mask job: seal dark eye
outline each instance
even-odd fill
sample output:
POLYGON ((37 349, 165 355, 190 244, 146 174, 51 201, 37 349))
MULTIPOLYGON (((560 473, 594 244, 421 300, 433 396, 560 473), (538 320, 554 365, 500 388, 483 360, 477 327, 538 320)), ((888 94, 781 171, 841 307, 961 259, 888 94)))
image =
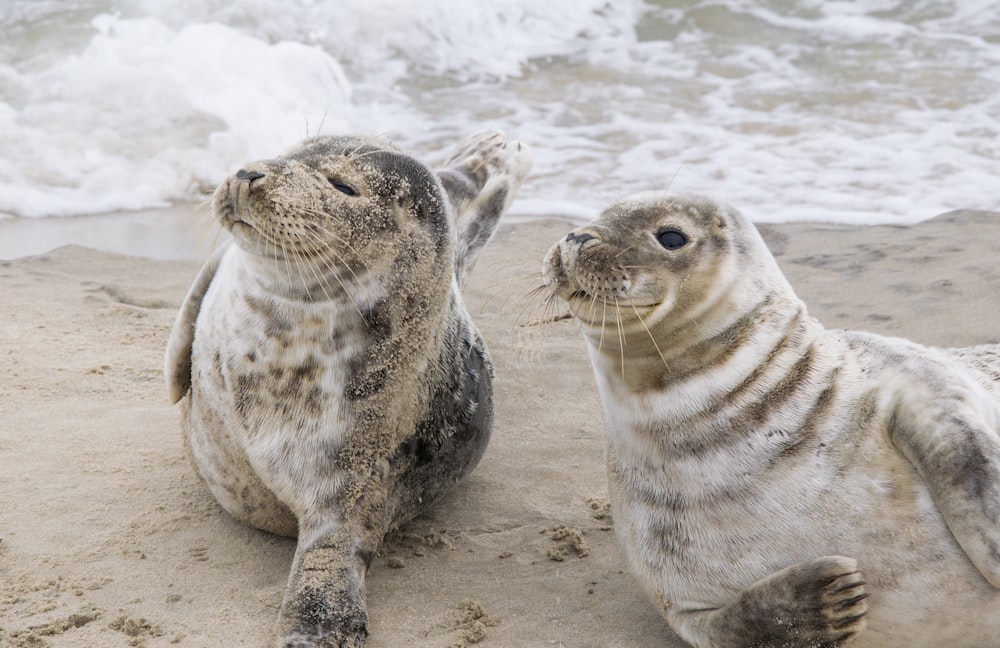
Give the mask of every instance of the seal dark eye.
POLYGON ((687 244, 689 238, 681 231, 674 228, 666 228, 657 233, 656 237, 661 246, 668 250, 677 250, 687 244))
POLYGON ((359 194, 353 187, 339 182, 333 179, 329 179, 331 185, 338 191, 346 195, 351 196, 355 196, 359 194))

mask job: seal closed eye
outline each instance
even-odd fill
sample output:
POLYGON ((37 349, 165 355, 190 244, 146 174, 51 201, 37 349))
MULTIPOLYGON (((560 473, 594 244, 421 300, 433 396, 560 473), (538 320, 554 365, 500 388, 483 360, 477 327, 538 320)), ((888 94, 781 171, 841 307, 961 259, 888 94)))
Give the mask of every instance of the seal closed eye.
POLYGON ((333 187, 340 192, 349 196, 354 196, 358 195, 357 191, 350 186, 346 184, 341 183, 331 179, 330 182, 333 187))
POLYGON ((184 300, 167 345, 165 371, 172 401, 181 401, 185 443, 200 476, 220 505, 237 518, 269 532, 297 537, 297 547, 279 616, 277 646, 362 646, 369 631, 365 602, 365 573, 386 532, 429 507, 473 469, 485 451, 492 425, 492 361, 462 301, 460 288, 531 166, 529 148, 494 131, 467 138, 437 173, 383 141, 352 137, 313 137, 276 158, 248 164, 217 187, 213 200, 214 215, 233 236, 233 244, 219 250, 204 266, 184 300))
POLYGON ((632 570, 675 632, 694 647, 982 648, 1000 643, 1000 344, 945 350, 862 332, 828 330, 808 314, 752 224, 732 208, 698 195, 647 194, 627 198, 554 244, 543 260, 543 282, 581 324, 593 365, 608 438, 609 489, 616 533, 632 570))

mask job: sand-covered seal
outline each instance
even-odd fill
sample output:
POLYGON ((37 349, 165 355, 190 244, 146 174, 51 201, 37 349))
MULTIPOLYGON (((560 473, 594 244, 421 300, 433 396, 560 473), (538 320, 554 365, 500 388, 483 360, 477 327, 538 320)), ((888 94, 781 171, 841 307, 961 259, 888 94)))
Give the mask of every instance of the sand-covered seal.
POLYGON ((280 615, 279 646, 361 646, 368 632, 363 576, 386 531, 422 512, 475 467, 486 447, 492 423, 492 363, 462 301, 460 286, 531 166, 530 149, 495 132, 476 135, 458 147, 439 174, 383 141, 351 137, 315 137, 272 159, 247 164, 217 188, 212 210, 235 242, 214 255, 201 271, 184 301, 167 345, 165 371, 172 400, 183 400, 183 432, 197 469, 215 498, 234 516, 266 531, 298 537, 297 548, 280 615))
POLYGON ((980 648, 1000 645, 1000 345, 945 350, 862 332, 828 330, 808 315, 752 224, 731 208, 699 196, 644 194, 625 199, 555 244, 543 262, 543 283, 565 302, 582 327, 598 385, 609 444, 609 482, 616 533, 631 566, 675 632, 698 648, 851 646, 870 648, 980 648))

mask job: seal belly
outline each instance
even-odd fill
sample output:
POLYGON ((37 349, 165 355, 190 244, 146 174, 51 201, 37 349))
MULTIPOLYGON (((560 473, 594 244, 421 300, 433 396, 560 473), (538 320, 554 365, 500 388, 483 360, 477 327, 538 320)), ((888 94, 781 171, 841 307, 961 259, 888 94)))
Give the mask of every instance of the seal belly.
POLYGON ((210 492, 224 509, 235 518, 256 527, 278 535, 293 537, 297 535, 297 518, 258 477, 244 453, 229 435, 222 435, 217 432, 224 427, 219 413, 205 406, 195 391, 182 402, 182 416, 185 448, 199 475, 210 492))
POLYGON ((293 536, 297 533, 296 519, 310 503, 331 494, 313 492, 317 487, 334 488, 338 480, 326 478, 333 469, 331 458, 342 443, 350 419, 339 397, 357 341, 351 334, 357 312, 338 304, 313 304, 285 302, 254 285, 233 280, 244 271, 238 254, 223 259, 217 281, 206 292, 191 353, 198 372, 193 378, 191 396, 184 412, 186 443, 200 475, 225 509, 235 517, 270 532, 293 536))

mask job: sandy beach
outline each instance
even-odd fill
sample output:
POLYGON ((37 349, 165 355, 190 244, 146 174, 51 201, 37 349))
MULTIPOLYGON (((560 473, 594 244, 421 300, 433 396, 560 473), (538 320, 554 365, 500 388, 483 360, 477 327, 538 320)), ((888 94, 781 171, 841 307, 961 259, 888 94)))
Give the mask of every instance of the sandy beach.
MULTIPOLYGON (((200 264, 197 260, 167 261, 70 246, 0 264, 0 359, 5 367, 0 393, 0 647, 269 647, 295 543, 234 522, 212 499, 183 455, 178 408, 169 405, 162 375, 163 350, 175 313, 200 264)), ((572 320, 545 323, 542 299, 533 295, 544 250, 573 226, 566 221, 542 220, 503 225, 476 268, 465 296, 496 361, 496 422, 490 447, 473 475, 432 510, 388 537, 368 576, 371 648, 479 646, 486 647, 550 646, 659 648, 681 646, 630 576, 615 542, 608 511, 603 439, 598 400, 583 342, 572 320)), ((1000 342, 1000 213, 956 211, 910 227, 785 224, 760 227, 783 269, 814 315, 831 328, 859 328, 943 347, 1000 342)))

